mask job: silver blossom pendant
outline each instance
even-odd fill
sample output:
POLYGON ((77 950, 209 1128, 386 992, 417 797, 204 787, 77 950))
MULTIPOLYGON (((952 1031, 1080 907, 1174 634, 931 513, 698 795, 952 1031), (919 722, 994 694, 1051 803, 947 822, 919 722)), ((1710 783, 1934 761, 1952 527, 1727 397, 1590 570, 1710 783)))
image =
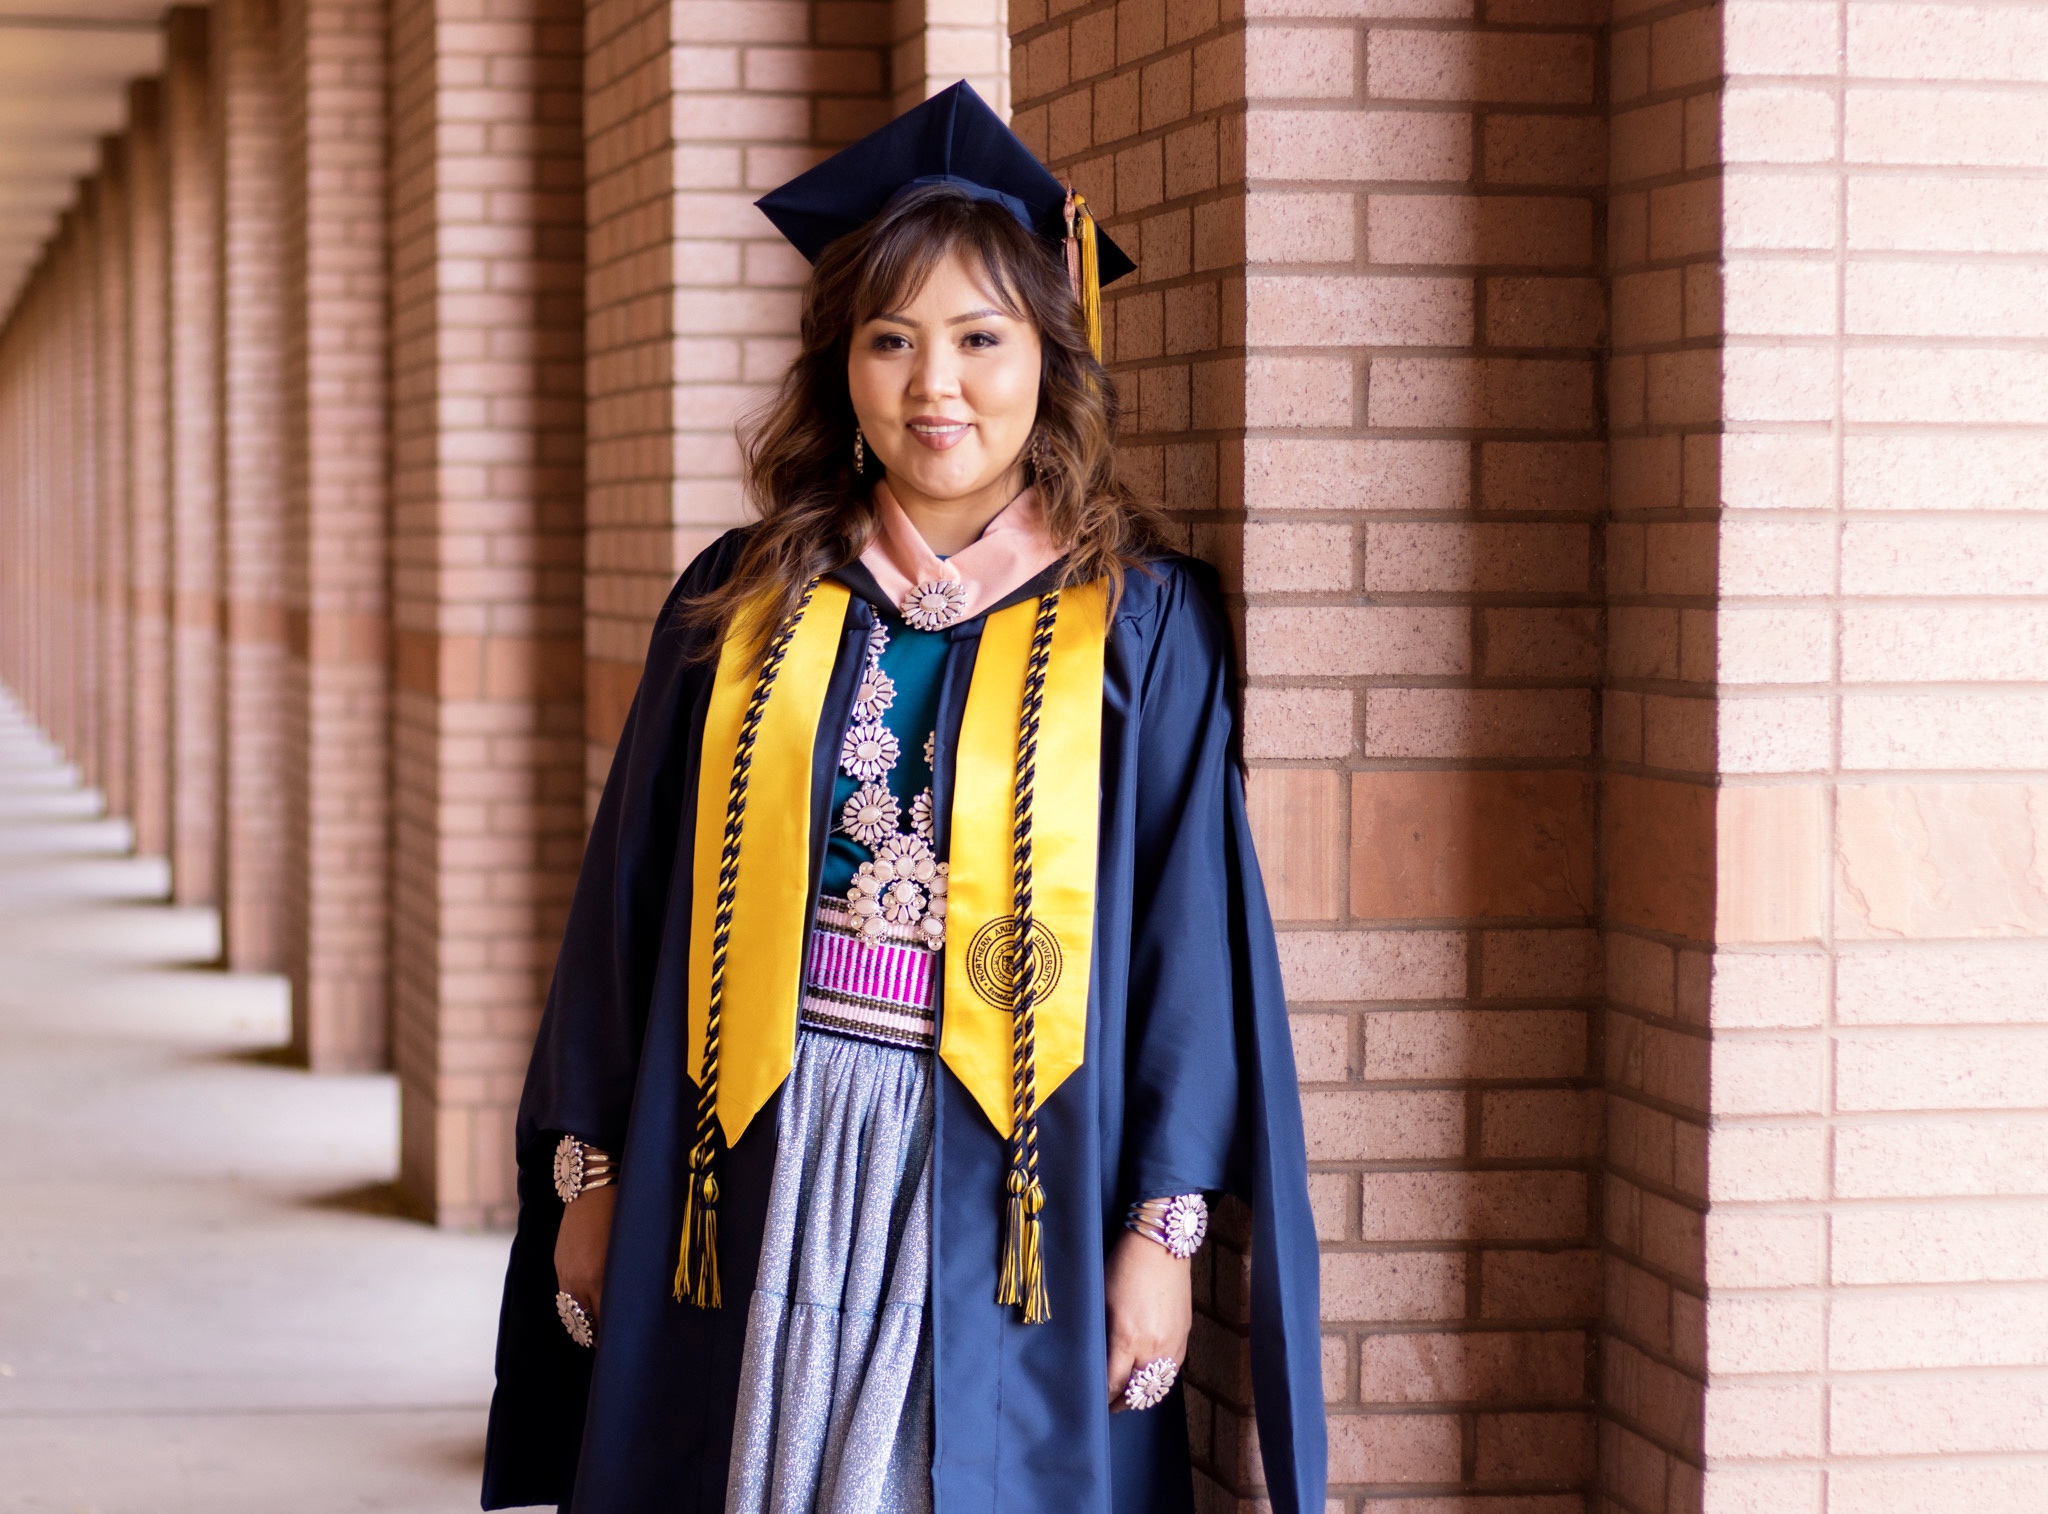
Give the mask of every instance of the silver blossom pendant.
POLYGON ((872 850, 897 833, 900 816, 900 805, 892 792, 885 786, 870 782, 862 784, 844 805, 841 818, 842 830, 862 845, 872 850))
POLYGON ((901 607, 906 622, 918 630, 929 631, 944 629, 958 619, 966 603, 966 588, 958 579, 943 578, 927 580, 918 584, 905 598, 901 607))

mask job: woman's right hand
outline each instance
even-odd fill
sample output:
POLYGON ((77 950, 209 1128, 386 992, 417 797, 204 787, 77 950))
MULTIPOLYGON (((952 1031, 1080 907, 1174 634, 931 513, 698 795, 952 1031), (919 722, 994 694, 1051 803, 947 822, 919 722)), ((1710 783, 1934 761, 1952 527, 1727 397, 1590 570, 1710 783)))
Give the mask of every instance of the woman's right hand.
POLYGON ((613 1184, 586 1191, 565 1207, 554 1255, 559 1290, 569 1293, 594 1321, 598 1318, 609 1239, 618 1187, 613 1184))

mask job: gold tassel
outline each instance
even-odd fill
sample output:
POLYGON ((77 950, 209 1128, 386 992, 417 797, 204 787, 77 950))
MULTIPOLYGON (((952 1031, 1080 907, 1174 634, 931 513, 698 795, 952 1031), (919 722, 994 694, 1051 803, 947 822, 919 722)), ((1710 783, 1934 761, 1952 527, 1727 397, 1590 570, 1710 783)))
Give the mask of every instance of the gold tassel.
POLYGON ((1067 235, 1065 246, 1068 274, 1094 356, 1100 361, 1103 349, 1101 295, 1096 224, 1084 197, 1069 189, 1064 210, 1067 235))
POLYGON ((1075 198, 1080 247, 1081 279, 1081 308, 1092 352, 1099 362, 1103 351, 1101 294, 1095 218, 1086 208, 1085 197, 1076 194, 1075 198))

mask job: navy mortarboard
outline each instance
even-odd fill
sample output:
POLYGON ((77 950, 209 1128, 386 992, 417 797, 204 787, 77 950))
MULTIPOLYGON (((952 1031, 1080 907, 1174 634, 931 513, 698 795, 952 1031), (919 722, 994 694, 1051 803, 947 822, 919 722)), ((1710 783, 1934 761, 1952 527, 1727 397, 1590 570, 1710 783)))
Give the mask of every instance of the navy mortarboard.
POLYGON ((814 263, 829 243, 867 223, 903 190, 939 183, 956 185, 970 196, 1003 204, 1026 227, 1063 249, 1099 356, 1099 288, 1135 270, 1135 263, 1106 235, 1097 230, 1083 197, 1069 192, 966 82, 962 80, 757 201, 758 206, 790 243, 814 263))

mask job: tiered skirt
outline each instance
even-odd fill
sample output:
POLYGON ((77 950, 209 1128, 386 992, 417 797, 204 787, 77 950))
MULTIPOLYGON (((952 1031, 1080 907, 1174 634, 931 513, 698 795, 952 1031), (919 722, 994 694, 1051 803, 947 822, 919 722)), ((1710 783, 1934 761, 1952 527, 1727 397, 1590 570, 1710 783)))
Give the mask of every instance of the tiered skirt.
POLYGON ((756 1288, 751 1301, 727 1496, 727 1514, 926 1514, 931 1510, 932 1352, 927 1310, 931 1257, 932 1053, 801 1027, 779 1117, 777 1158, 756 1288))

